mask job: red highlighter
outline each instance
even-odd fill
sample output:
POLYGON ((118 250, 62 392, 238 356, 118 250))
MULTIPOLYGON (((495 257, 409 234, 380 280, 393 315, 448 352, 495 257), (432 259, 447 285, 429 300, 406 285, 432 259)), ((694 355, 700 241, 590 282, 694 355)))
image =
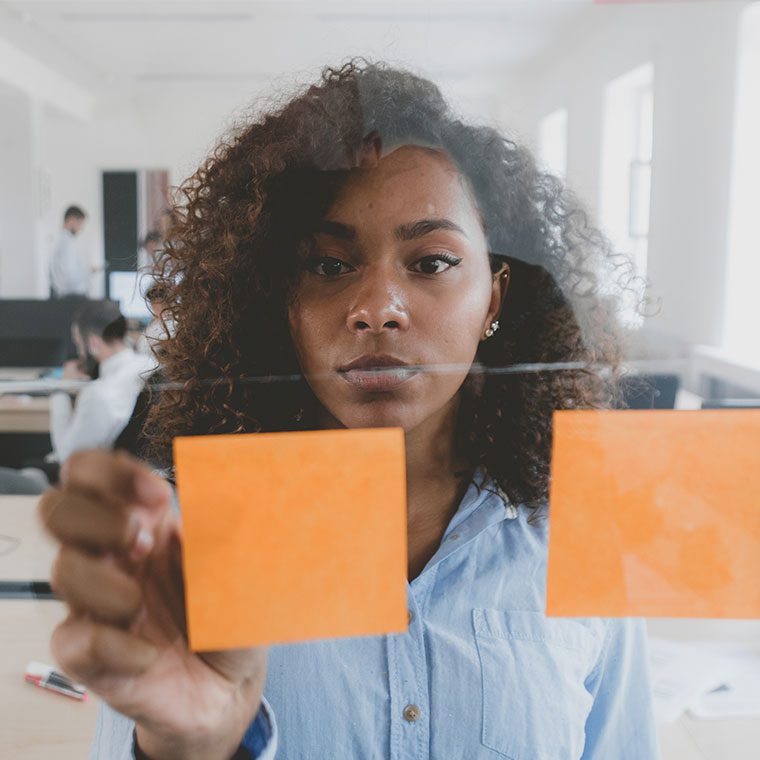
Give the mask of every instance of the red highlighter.
POLYGON ((52 667, 38 662, 29 662, 25 672, 25 681, 42 688, 79 700, 87 700, 87 691, 85 686, 73 682, 69 678, 52 667))

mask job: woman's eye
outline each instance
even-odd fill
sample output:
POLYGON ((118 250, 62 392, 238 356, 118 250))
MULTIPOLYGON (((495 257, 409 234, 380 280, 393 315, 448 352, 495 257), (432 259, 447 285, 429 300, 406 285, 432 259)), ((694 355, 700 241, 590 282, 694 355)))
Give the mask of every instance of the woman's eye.
POLYGON ((353 271, 353 267, 341 260, 333 257, 326 257, 315 257, 307 259, 305 263, 305 268, 309 271, 320 276, 327 277, 334 277, 353 271))
POLYGON ((450 254, 444 254, 442 253, 423 257, 412 265, 412 270, 425 274, 438 274, 461 263, 461 259, 450 254))

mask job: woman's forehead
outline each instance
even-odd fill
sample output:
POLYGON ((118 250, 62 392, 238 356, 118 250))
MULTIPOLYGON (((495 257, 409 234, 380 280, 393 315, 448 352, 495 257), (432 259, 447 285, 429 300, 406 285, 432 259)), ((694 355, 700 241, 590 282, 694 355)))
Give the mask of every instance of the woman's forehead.
POLYGON ((374 164, 353 170, 326 215, 327 218, 359 225, 387 224, 389 220, 407 221, 413 218, 439 217, 452 219, 462 226, 480 225, 478 210, 467 180, 444 152, 420 146, 403 146, 384 153, 374 164))

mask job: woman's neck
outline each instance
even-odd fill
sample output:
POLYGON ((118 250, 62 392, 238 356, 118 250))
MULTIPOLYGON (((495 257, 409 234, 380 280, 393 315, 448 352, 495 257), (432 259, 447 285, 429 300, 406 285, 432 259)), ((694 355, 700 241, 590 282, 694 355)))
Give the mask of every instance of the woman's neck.
MULTIPOLYGON (((471 474, 466 461, 457 454, 454 443, 459 406, 456 396, 446 407, 405 434, 407 489, 408 576, 410 581, 419 575, 438 548, 443 535, 464 494, 471 474)), ((341 423, 325 411, 320 411, 320 428, 342 428, 341 423)))
POLYGON ((419 574, 440 545, 441 538, 462 497, 467 479, 460 474, 466 470, 466 464, 456 454, 454 443, 456 420, 456 404, 451 406, 406 434, 408 563, 408 573, 410 581, 419 574))

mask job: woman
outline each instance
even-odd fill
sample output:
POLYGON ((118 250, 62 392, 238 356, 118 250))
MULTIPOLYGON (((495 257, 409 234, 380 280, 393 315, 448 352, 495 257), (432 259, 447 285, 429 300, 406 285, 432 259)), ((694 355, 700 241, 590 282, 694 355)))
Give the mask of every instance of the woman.
POLYGON ((162 346, 165 375, 184 390, 163 394, 152 414, 157 455, 164 456, 173 435, 337 427, 402 426, 407 436, 409 632, 395 636, 312 642, 294 646, 195 655, 187 650, 182 613, 179 533, 166 484, 135 460, 93 452, 70 460, 62 492, 50 492, 41 505, 44 520, 63 544, 54 572, 53 585, 71 607, 71 616, 54 633, 53 648, 60 664, 109 703, 100 720, 92 757, 109 758, 173 758, 271 757, 278 742, 278 758, 496 758, 559 760, 656 757, 642 629, 636 621, 547 619, 543 614, 551 415, 555 408, 605 407, 611 396, 597 365, 615 368, 618 350, 608 297, 597 298, 597 276, 612 259, 599 235, 556 180, 539 172, 529 154, 490 129, 467 126, 453 117, 434 85, 407 73, 372 65, 353 64, 324 73, 322 81, 271 114, 239 130, 184 186, 186 201, 168 247, 164 280, 176 334, 162 346), (253 383, 243 379, 296 374, 305 382, 253 383), (560 371, 519 371, 520 364, 560 362, 560 371))

